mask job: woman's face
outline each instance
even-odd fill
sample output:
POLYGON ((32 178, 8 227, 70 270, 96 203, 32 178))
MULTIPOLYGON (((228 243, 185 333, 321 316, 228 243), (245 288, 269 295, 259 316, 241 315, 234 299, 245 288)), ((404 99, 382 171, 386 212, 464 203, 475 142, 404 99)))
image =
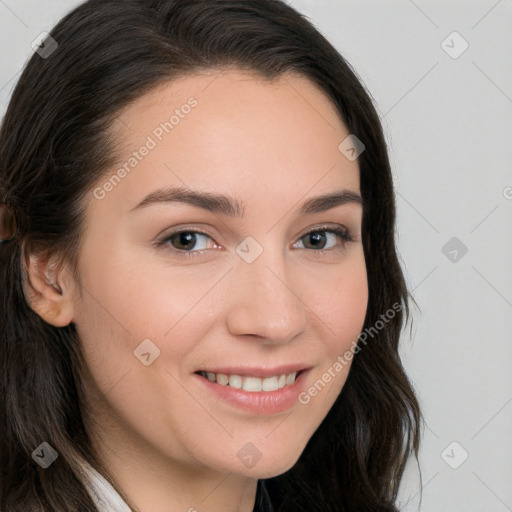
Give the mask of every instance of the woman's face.
POLYGON ((81 341, 88 372, 85 387, 91 410, 85 423, 112 456, 134 466, 144 459, 156 470, 170 464, 194 472, 217 471, 260 478, 281 474, 293 465, 335 401, 346 380, 351 361, 344 358, 363 327, 368 297, 366 269, 361 236, 362 205, 354 198, 360 194, 358 160, 348 159, 338 146, 349 134, 327 97, 306 79, 286 74, 272 83, 242 71, 229 70, 184 78, 165 84, 133 103, 120 114, 111 132, 119 149, 117 165, 92 189, 86 213, 86 231, 78 269, 83 293, 76 293, 73 317, 81 341), (340 193, 341 200, 311 201, 316 197, 340 193))

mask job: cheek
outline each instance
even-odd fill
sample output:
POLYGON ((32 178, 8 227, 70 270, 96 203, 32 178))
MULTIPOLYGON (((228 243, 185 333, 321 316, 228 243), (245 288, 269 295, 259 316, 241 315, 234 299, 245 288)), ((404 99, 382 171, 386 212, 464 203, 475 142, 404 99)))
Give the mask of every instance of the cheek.
POLYGON ((356 340, 363 327, 368 303, 368 286, 366 269, 362 247, 346 263, 326 272, 322 278, 318 276, 316 282, 324 284, 321 288, 317 286, 308 293, 308 305, 323 324, 323 336, 318 340, 323 343, 324 352, 328 352, 331 356, 345 350, 349 347, 352 341, 356 340))
POLYGON ((368 289, 366 269, 364 265, 358 265, 351 270, 350 274, 344 276, 339 285, 332 290, 332 301, 333 307, 328 311, 332 317, 330 320, 334 326, 334 331, 340 335, 336 344, 339 350, 347 348, 353 340, 356 340, 363 327, 367 309, 368 301, 368 289))
MULTIPOLYGON (((180 320, 192 312, 196 306, 207 293, 211 283, 204 275, 190 267, 180 267, 167 264, 164 255, 148 259, 147 250, 132 247, 122 240, 114 240, 107 251, 102 252, 101 259, 95 251, 90 250, 84 259, 88 264, 83 273, 88 277, 84 280, 85 298, 94 310, 89 309, 82 319, 82 324, 88 325, 90 318, 97 315, 101 319, 102 329, 109 325, 118 338, 129 339, 131 351, 143 340, 147 338, 161 341, 172 337, 173 332, 180 329, 180 320)), ((89 247, 102 246, 100 242, 91 243, 89 247)))
POLYGON ((366 268, 362 251, 342 268, 337 268, 331 274, 324 277, 324 293, 317 292, 310 296, 309 302, 318 319, 318 333, 313 342, 315 350, 322 354, 322 360, 309 382, 312 387, 307 388, 302 404, 310 403, 310 410, 314 410, 316 415, 324 416, 333 403, 340 392, 348 376, 353 358, 358 356, 354 352, 360 334, 363 328, 368 304, 368 288, 366 268))

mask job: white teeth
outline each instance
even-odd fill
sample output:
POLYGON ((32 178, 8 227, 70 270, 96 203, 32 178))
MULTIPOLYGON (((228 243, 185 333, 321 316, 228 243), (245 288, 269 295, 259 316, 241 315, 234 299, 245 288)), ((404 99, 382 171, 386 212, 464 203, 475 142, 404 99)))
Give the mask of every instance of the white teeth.
POLYGON ((229 377, 229 386, 237 389, 241 389, 242 387, 242 379, 240 376, 236 375, 232 375, 230 376, 229 377))
POLYGON ((273 391, 278 389, 278 378, 276 377, 269 377, 271 378, 266 378, 262 380, 262 386, 261 386, 263 391, 273 391))
POLYGON ((220 374, 216 374, 217 379, 216 379, 218 384, 225 385, 227 385, 229 381, 229 379, 227 375, 226 374, 222 374, 218 373, 220 374))
POLYGON ((297 373, 298 372, 292 372, 292 373, 287 375, 286 378, 286 385, 293 384, 293 383, 295 380, 297 373))
POLYGON ((292 384, 296 381, 297 372, 264 378, 254 377, 243 377, 235 374, 231 375, 202 371, 204 372, 199 372, 210 381, 224 386, 228 386, 237 389, 242 389, 249 392, 269 391, 273 391, 284 388, 284 387, 292 384))
POLYGON ((261 391, 262 387, 262 385, 261 378, 253 377, 245 377, 243 383, 243 390, 253 392, 257 391, 261 391))

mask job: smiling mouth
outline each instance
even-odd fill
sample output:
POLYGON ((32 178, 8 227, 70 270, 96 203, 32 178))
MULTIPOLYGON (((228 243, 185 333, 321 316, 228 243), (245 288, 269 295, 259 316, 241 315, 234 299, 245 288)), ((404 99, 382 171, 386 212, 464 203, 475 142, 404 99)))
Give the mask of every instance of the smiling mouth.
POLYGON ((261 378, 253 376, 242 376, 234 374, 230 375, 219 373, 215 373, 203 371, 194 372, 210 381, 219 385, 243 390, 249 392, 275 391, 293 385, 298 377, 304 370, 296 371, 290 373, 261 378))

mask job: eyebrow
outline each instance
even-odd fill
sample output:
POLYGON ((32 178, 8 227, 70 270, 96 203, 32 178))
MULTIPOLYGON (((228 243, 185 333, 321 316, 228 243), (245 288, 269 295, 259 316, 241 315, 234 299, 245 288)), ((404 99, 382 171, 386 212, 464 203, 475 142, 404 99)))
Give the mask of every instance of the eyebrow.
MULTIPOLYGON (((130 210, 130 212, 136 211, 152 205, 173 203, 175 202, 189 204, 209 211, 213 213, 219 214, 230 217, 243 217, 244 213, 244 207, 242 202, 223 194, 208 192, 202 192, 182 187, 169 187, 156 190, 147 195, 140 203, 130 210)), ((308 199, 301 207, 299 214, 304 215, 322 212, 337 206, 347 204, 363 204, 363 200, 360 194, 346 189, 342 189, 337 191, 308 199)))

